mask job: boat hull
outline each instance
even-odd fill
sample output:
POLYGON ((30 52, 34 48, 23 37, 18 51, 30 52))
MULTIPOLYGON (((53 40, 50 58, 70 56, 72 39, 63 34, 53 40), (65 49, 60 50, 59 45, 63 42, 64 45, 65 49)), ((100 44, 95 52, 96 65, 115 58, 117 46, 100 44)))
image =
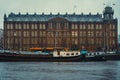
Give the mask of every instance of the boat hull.
POLYGON ((4 53, 0 54, 0 59, 1 63, 3 61, 32 61, 47 62, 73 62, 88 61, 104 61, 106 60, 102 58, 104 57, 88 57, 84 60, 82 60, 81 56, 77 56, 67 57, 54 57, 51 55, 44 55, 36 54, 38 55, 32 54, 2 54, 4 53))

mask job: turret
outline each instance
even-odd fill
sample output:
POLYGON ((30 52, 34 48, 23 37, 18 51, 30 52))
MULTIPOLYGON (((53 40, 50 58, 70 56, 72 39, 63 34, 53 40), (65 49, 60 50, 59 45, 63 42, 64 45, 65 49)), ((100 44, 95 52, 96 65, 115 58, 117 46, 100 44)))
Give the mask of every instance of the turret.
POLYGON ((7 17, 5 13, 4 15, 4 20, 5 22, 7 17))
POLYGON ((113 19, 114 11, 112 8, 113 7, 107 6, 106 6, 103 12, 104 21, 105 20, 109 20, 113 19))

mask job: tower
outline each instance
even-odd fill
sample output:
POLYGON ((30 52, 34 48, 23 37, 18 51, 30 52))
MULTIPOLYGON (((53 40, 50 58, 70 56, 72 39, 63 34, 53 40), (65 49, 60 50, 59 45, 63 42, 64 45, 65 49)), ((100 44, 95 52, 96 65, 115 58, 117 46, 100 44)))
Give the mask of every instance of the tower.
POLYGON ((113 19, 114 11, 112 8, 113 7, 107 6, 106 6, 103 12, 103 16, 104 20, 112 20, 113 19))

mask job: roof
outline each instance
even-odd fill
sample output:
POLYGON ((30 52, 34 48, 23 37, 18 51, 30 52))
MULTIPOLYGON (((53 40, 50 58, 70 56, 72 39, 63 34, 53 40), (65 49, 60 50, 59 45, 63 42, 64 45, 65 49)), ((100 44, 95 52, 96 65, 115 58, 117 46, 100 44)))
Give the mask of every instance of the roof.
POLYGON ((45 22, 43 21, 48 21, 55 18, 62 18, 72 22, 101 22, 103 20, 102 15, 103 14, 98 14, 92 15, 91 13, 87 15, 84 15, 83 13, 79 15, 74 13, 75 14, 66 14, 68 13, 64 14, 58 14, 60 13, 56 14, 43 14, 45 13, 39 14, 34 13, 36 14, 27 14, 29 13, 25 14, 19 14, 21 13, 17 14, 12 13, 7 16, 5 14, 4 19, 6 21, 18 21, 16 22, 27 21, 25 22, 30 21, 36 22, 37 21, 43 22, 41 21, 45 22))

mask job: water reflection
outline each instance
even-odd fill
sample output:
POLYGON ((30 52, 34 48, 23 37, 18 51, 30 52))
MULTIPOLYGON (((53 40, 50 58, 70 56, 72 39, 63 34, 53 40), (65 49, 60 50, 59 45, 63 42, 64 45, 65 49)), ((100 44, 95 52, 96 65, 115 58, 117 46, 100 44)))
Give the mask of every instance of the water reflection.
POLYGON ((120 72, 120 68, 119 70, 120 65, 120 61, 109 61, 105 62, 66 62, 68 63, 64 62, 65 63, 61 62, 0 62, 0 80, 32 80, 81 80, 79 79, 88 80, 120 80, 120 75, 119 77, 120 72))

